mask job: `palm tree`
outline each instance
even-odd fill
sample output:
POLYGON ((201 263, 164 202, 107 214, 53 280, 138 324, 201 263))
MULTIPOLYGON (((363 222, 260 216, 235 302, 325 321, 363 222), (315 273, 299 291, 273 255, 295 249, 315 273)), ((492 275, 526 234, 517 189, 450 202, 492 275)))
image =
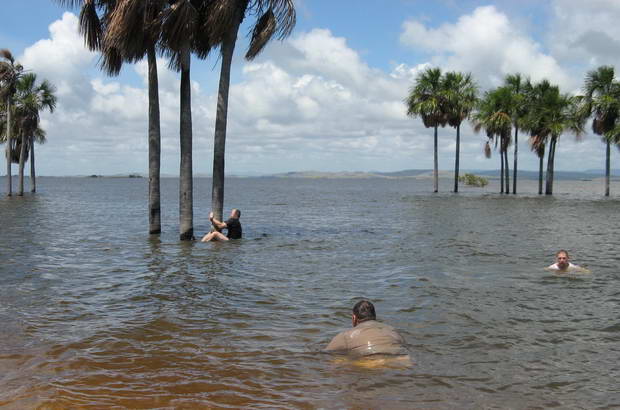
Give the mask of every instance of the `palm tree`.
POLYGON ((167 52, 170 56, 170 66, 181 73, 180 98, 180 157, 179 207, 180 229, 180 240, 193 240, 193 187, 191 89, 190 68, 192 51, 198 51, 200 56, 206 56, 212 42, 204 39, 207 33, 200 30, 202 19, 208 14, 207 8, 210 4, 204 1, 176 0, 166 9, 162 12, 161 23, 162 38, 167 52))
POLYGON ((149 167, 149 233, 156 234, 161 233, 160 165, 161 159, 161 142, 158 79, 156 60, 156 51, 160 35, 159 17, 169 2, 162 0, 133 0, 101 1, 97 4, 88 0, 55 0, 60 3, 69 6, 77 6, 81 4, 80 23, 80 30, 84 37, 88 49, 102 53, 101 68, 110 75, 118 75, 124 62, 132 63, 142 60, 146 55, 148 63, 148 74, 149 104, 148 113, 149 167))
POLYGON ((517 194, 517 177, 518 155, 518 136, 520 125, 527 112, 527 103, 526 96, 528 88, 531 87, 530 79, 524 80, 518 72, 517 74, 507 75, 504 80, 504 86, 510 90, 512 94, 512 105, 511 109, 512 119, 512 124, 514 128, 514 151, 513 174, 513 188, 512 193, 517 194))
POLYGON ((160 111, 158 85, 158 74, 156 61, 158 44, 161 33, 161 16, 168 3, 164 0, 120 0, 110 13, 106 30, 103 34, 102 46, 103 50, 102 68, 110 75, 118 75, 123 62, 134 63, 147 57, 148 71, 148 102, 149 180, 149 234, 159 234, 161 230, 161 202, 160 185, 161 151, 160 111))
POLYGON ((52 113, 56 106, 55 87, 46 80, 41 83, 37 83, 37 76, 33 73, 29 73, 22 76, 16 83, 16 92, 14 96, 15 104, 15 126, 16 134, 19 138, 20 151, 19 158, 19 170, 18 195, 23 197, 24 185, 24 166, 27 159, 28 151, 30 151, 31 161, 31 170, 32 192, 36 192, 34 170, 34 144, 35 138, 45 137, 40 128, 40 111, 44 109, 49 109, 52 113))
POLYGON ((15 92, 15 86, 23 72, 23 68, 20 64, 16 63, 10 51, 6 49, 0 49, 0 100, 5 100, 6 124, 6 151, 5 151, 7 166, 7 195, 12 196, 12 178, 11 174, 12 152, 12 112, 13 96, 15 92))
POLYGON ((564 133, 569 131, 579 137, 583 131, 584 117, 580 113, 579 98, 560 93, 559 87, 550 84, 548 80, 544 80, 533 86, 529 97, 531 106, 524 122, 525 128, 529 130, 534 139, 533 147, 538 151, 543 144, 549 146, 547 162, 545 194, 551 196, 553 192, 554 170, 555 152, 560 136, 564 133))
POLYGON ((31 190, 32 194, 36 192, 36 185, 35 162, 35 154, 34 149, 35 143, 42 144, 47 142, 45 130, 38 128, 36 129, 31 139, 30 146, 30 170, 31 190))
POLYGON ((449 72, 445 74, 443 81, 443 86, 445 94, 446 106, 446 112, 449 125, 456 128, 456 143, 454 192, 458 192, 459 165, 460 153, 460 127, 463 120, 467 119, 472 111, 475 107, 477 100, 477 87, 470 73, 466 74, 455 72, 449 72))
POLYGON ((146 55, 148 67, 149 106, 148 123, 149 159, 149 234, 157 234, 161 232, 161 205, 160 182, 161 158, 161 137, 159 99, 159 82, 157 70, 157 47, 160 46, 161 26, 164 11, 169 3, 163 0, 125 0, 118 2, 110 16, 108 27, 104 36, 104 62, 103 67, 110 75, 117 75, 120 70, 119 60, 132 63, 142 60, 146 55))
POLYGON ((609 197, 610 183, 610 145, 615 139, 615 135, 613 131, 620 117, 620 84, 615 78, 614 67, 610 66, 602 66, 597 69, 588 72, 585 79, 582 114, 588 117, 593 116, 592 129, 595 134, 603 136, 603 141, 606 145, 605 195, 609 197))
POLYGON ((444 127, 448 121, 445 109, 445 95, 443 85, 442 74, 440 68, 429 68, 416 77, 415 84, 411 88, 408 95, 405 100, 407 108, 407 115, 413 117, 421 117, 424 125, 427 128, 434 127, 434 192, 438 192, 438 126, 444 127))
POLYGON ((538 188, 538 194, 541 195, 543 194, 544 157, 545 153, 545 140, 537 135, 531 136, 529 141, 530 143, 531 150, 536 153, 536 154, 539 159, 539 165, 538 188))
POLYGON ((510 140, 512 125, 512 117, 510 113, 512 105, 512 93, 510 89, 506 87, 500 87, 486 92, 483 98, 479 101, 477 109, 473 115, 472 120, 475 132, 485 129, 488 140, 485 146, 485 155, 489 158, 491 154, 490 143, 494 141, 496 148, 499 144, 500 158, 500 193, 509 193, 509 176, 507 150, 510 144, 510 140))
POLYGON ((214 139, 214 148, 212 194, 212 209, 216 218, 222 220, 224 199, 225 149, 227 126, 229 88, 232 59, 240 25, 247 15, 258 16, 252 28, 252 35, 248 49, 245 56, 249 61, 257 56, 274 36, 281 40, 289 36, 295 26, 296 16, 293 0, 213 0, 208 16, 204 24, 205 31, 209 34, 212 44, 220 44, 222 59, 219 84, 214 139))

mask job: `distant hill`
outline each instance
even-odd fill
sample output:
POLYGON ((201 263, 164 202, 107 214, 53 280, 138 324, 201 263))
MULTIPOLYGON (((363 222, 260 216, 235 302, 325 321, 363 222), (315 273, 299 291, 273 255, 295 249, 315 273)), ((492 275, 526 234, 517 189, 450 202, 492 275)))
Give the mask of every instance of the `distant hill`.
MULTIPOLYGON (((433 174, 432 170, 426 169, 411 169, 402 171, 388 172, 381 172, 377 171, 365 172, 361 171, 349 172, 334 172, 312 171, 291 172, 268 175, 264 177, 287 178, 314 178, 318 179, 323 178, 328 179, 351 178, 406 178, 425 179, 432 178, 433 174)), ((588 170, 579 172, 571 171, 555 171, 555 180, 586 180, 604 177, 604 170, 588 170)), ((499 179, 500 170, 461 170, 459 174, 470 173, 486 177, 490 179, 499 179)), ((538 171, 518 170, 518 179, 538 180, 538 171)), ((452 171, 443 171, 439 170, 439 178, 452 178, 454 174, 452 171)), ((611 172, 612 178, 617 179, 620 175, 620 170, 616 169, 611 172)), ((510 176, 512 180, 512 172, 511 171, 510 176)))
MULTIPOLYGON (((425 179, 432 178, 434 172, 430 169, 408 169, 405 170, 389 172, 373 171, 345 171, 339 172, 307 171, 291 172, 272 174, 243 174, 239 175, 231 174, 225 176, 228 178, 244 178, 251 177, 274 178, 290 178, 345 179, 349 178, 353 179, 374 178, 397 179, 404 178, 425 179)), ((555 171, 555 180, 584 180, 595 179, 604 177, 604 170, 591 169, 583 171, 555 171)), ((98 175, 74 175, 78 177, 133 178, 148 178, 148 173, 140 172, 133 173, 98 175)), ((460 174, 470 173, 492 179, 499 179, 500 170, 475 170, 461 169, 460 174)), ((519 170, 518 175, 519 179, 538 180, 538 171, 525 170, 519 170)), ((453 171, 439 170, 439 178, 453 178, 453 171)), ((620 169, 611 169, 611 175, 614 180, 620 178, 620 169)), ((194 178, 211 178, 211 174, 201 173, 195 173, 194 178)), ((173 174, 165 174, 161 173, 161 178, 178 178, 178 176, 173 174)), ((509 177, 512 179, 512 170, 509 177)))

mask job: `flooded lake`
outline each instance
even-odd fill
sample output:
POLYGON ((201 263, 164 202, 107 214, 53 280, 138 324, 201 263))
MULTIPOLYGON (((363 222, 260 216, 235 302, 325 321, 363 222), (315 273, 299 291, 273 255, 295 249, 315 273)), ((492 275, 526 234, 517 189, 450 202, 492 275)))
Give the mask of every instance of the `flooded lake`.
MULTIPOLYGON (((620 407, 620 182, 612 182, 612 198, 603 198, 600 181, 556 181, 554 197, 537 196, 537 181, 520 181, 521 195, 498 195, 497 180, 484 189, 466 188, 459 194, 450 194, 451 180, 442 181, 442 193, 432 194, 431 180, 399 179, 318 179, 229 178, 226 187, 226 214, 233 207, 241 208, 244 239, 231 243, 178 242, 178 180, 162 179, 162 236, 148 236, 146 178, 47 178, 38 179, 39 194, 6 198, 4 177, 0 183, 0 407, 11 409, 38 408, 338 408, 437 409, 616 408, 620 407), (362 297, 374 301, 379 319, 396 327, 405 338, 416 365, 409 367, 377 367, 360 365, 320 352, 335 334, 349 327, 351 307, 362 297), (590 275, 563 277, 544 271, 558 248, 570 250, 572 261, 593 271, 590 275)), ((211 179, 196 179, 194 221, 197 236, 208 231, 211 179)))

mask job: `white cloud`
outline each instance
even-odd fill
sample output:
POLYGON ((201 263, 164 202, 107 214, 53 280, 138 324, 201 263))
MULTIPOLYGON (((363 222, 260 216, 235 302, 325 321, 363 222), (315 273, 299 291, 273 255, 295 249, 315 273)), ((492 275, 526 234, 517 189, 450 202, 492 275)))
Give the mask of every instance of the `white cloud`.
POLYGON ((606 64, 620 65, 620 17, 620 3, 616 0, 591 0, 587 1, 575 0, 553 0, 553 18, 549 35, 549 41, 552 51, 561 61, 591 68, 606 64))
MULTIPOLYGON (((423 48, 431 54, 428 60, 395 64, 391 72, 371 67, 344 39, 323 28, 298 33, 285 42, 270 44, 265 53, 251 63, 241 62, 240 76, 231 84, 227 142, 227 172, 232 173, 264 173, 311 169, 328 170, 391 170, 432 167, 432 129, 425 129, 420 120, 407 118, 403 101, 417 74, 435 63, 445 68, 471 72, 485 85, 500 80, 504 74, 519 71, 536 79, 547 76, 556 82, 571 83, 555 58, 543 52, 542 46, 517 29, 508 17, 493 7, 481 7, 453 22, 431 28, 418 21, 408 21, 403 25, 402 42, 412 47, 423 48)), ((37 42, 25 50, 20 62, 59 86, 59 108, 53 115, 45 114, 43 118, 49 142, 38 151, 40 174, 81 174, 147 171, 147 63, 142 60, 125 71, 126 76, 110 79, 93 69, 98 56, 84 49, 82 39, 77 33, 77 18, 70 13, 50 25, 50 38, 37 42), (137 75, 140 81, 131 84, 126 77, 137 75)), ((179 74, 169 71, 161 58, 158 65, 162 139, 162 172, 178 173, 179 74)), ((211 172, 212 149, 217 89, 204 89, 195 81, 192 85, 192 100, 195 173, 211 172)), ((497 161, 482 157, 483 136, 473 134, 469 126, 463 125, 461 165, 466 168, 497 168, 497 161)), ((439 129, 440 169, 451 169, 454 162, 454 128, 439 129)), ((563 137, 561 156, 558 167, 578 157, 571 137, 563 137)), ((535 169, 535 158, 524 145, 520 159, 527 169, 535 169)), ((578 148, 593 155, 602 143, 587 140, 578 148)), ((194 64, 193 70, 212 69, 214 62, 194 64)))
POLYGON ((541 50, 541 46, 519 30, 506 15, 497 10, 494 6, 477 7, 471 14, 461 16, 456 23, 445 23, 436 28, 431 28, 416 20, 411 20, 404 23, 400 40, 405 45, 422 48, 434 54, 432 62, 448 70, 472 72, 483 87, 495 86, 500 83, 506 74, 518 72, 528 75, 535 81, 547 78, 565 87, 570 86, 570 79, 552 56, 546 54, 541 50))

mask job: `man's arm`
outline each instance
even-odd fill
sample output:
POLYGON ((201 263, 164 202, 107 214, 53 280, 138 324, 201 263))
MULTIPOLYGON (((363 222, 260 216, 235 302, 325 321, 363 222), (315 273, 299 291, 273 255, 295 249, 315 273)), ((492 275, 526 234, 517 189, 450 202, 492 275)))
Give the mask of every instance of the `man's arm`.
POLYGON ((213 216, 213 212, 212 211, 209 215, 209 219, 212 224, 216 229, 220 230, 226 228, 228 228, 227 227, 226 223, 223 222, 218 220, 213 216))
POLYGON ((340 351, 347 350, 348 348, 344 334, 345 333, 340 333, 334 337, 330 342, 325 349, 325 351, 340 351))

